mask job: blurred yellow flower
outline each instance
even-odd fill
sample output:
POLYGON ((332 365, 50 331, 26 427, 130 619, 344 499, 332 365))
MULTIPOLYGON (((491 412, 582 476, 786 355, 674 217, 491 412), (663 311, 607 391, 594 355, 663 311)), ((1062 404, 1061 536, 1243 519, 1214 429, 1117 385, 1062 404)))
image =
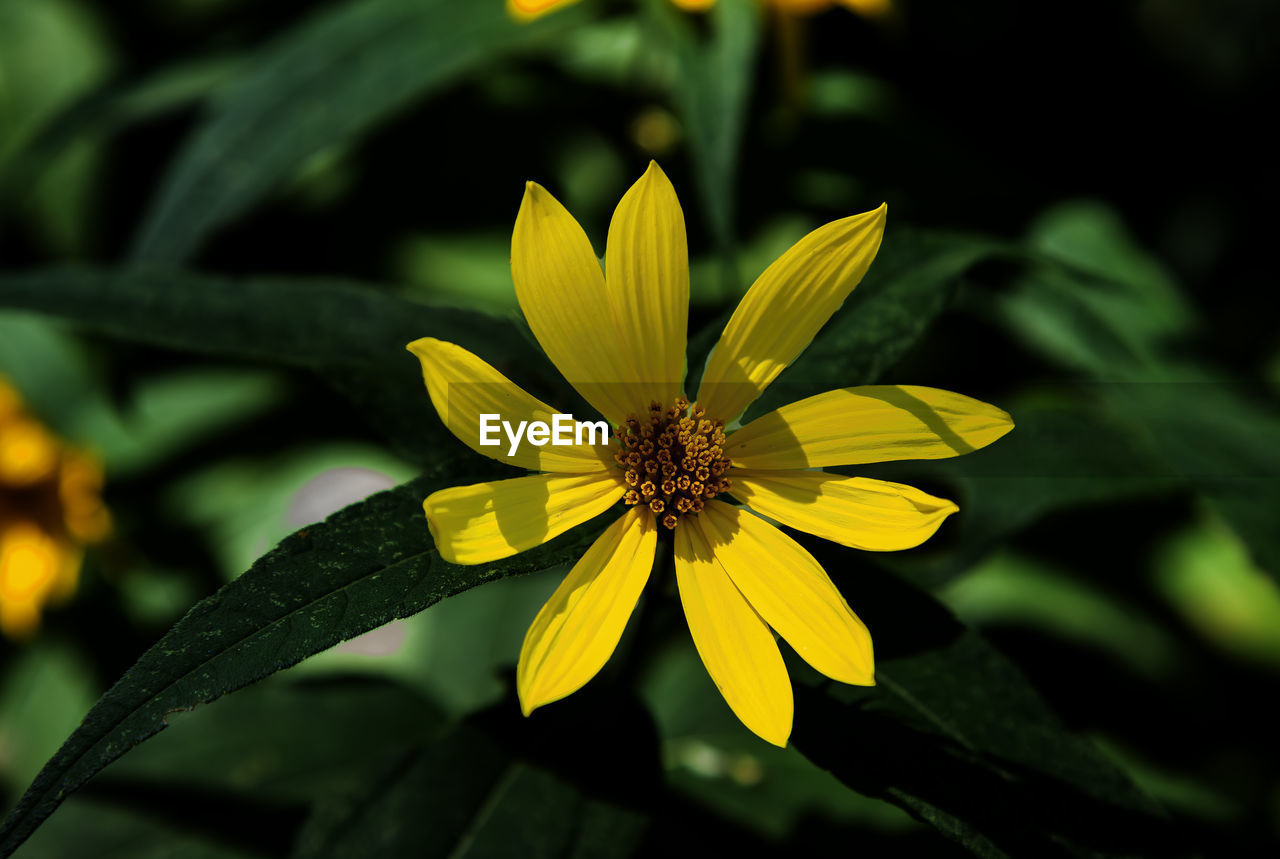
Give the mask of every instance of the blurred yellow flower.
MULTIPOLYGON (((880 17, 888 14, 892 9, 892 0, 761 0, 766 4, 780 11, 800 15, 817 13, 837 5, 843 6, 867 17, 880 17)), ((579 0, 507 0, 507 8, 511 15, 521 20, 530 20, 569 5, 579 0)), ((670 0, 674 5, 688 11, 705 11, 713 6, 717 0, 670 0)))
POLYGON ((1013 428, 1008 414, 990 405, 946 390, 909 386, 859 386, 829 391, 775 410, 733 430, 734 421, 808 344, 865 274, 880 246, 887 208, 843 218, 813 231, 767 268, 744 296, 708 359, 695 405, 683 396, 689 281, 685 224, 675 189, 655 163, 621 199, 609 228, 603 272, 587 235, 564 207, 541 186, 528 182, 513 234, 511 264, 518 301, 536 339, 565 378, 615 429, 613 443, 497 446, 480 443, 480 416, 497 414, 514 426, 520 421, 553 423, 554 412, 474 354, 452 343, 426 337, 407 346, 419 358, 429 396, 446 426, 471 449, 503 462, 546 473, 441 490, 425 499, 424 509, 440 555, 452 563, 482 564, 535 547, 623 502, 626 512, 593 543, 537 616, 525 637, 516 677, 524 713, 573 693, 598 672, 612 654, 653 567, 660 531, 673 532, 675 573, 694 646, 729 705, 746 726, 769 742, 785 746, 792 726, 792 692, 774 630, 817 670, 839 682, 874 684, 871 636, 815 559, 771 521, 866 551, 907 549, 926 541, 957 506, 906 485, 820 471, 825 466, 954 456, 986 446, 1013 428), (729 495, 747 507, 724 503, 729 495))
POLYGON ((28 637, 38 629, 44 605, 67 598, 75 591, 85 544, 104 538, 110 527, 110 517, 101 499, 103 476, 101 464, 92 456, 62 443, 26 411, 17 392, 0 377, 0 632, 13 639, 28 637))

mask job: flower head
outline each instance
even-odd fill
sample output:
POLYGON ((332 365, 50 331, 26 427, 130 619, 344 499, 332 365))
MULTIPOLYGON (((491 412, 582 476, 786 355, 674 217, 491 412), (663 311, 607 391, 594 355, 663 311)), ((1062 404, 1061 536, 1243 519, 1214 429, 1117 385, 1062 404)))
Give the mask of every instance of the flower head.
POLYGON ((538 342, 571 385, 616 429, 612 443, 508 448, 480 444, 479 415, 497 412, 507 421, 550 421, 554 410, 520 389, 482 359, 454 344, 426 337, 407 347, 419 358, 430 399, 451 431, 480 454, 544 473, 437 491, 423 505, 439 551, 450 562, 472 564, 503 558, 540 544, 622 502, 622 515, 590 547, 533 621, 520 654, 516 684, 524 713, 573 693, 595 675, 612 654, 653 567, 660 531, 672 531, 678 589, 695 647, 730 707, 752 732, 784 746, 792 728, 792 692, 774 631, 825 676, 850 684, 874 684, 871 635, 812 555, 767 519, 852 547, 878 552, 911 548, 929 538, 957 506, 906 485, 820 471, 825 466, 954 456, 989 444, 1013 427, 1003 410, 958 394, 914 386, 860 386, 834 390, 793 403, 736 428, 734 422, 811 340, 868 270, 880 244, 887 208, 843 218, 813 231, 767 268, 744 296, 711 354, 694 402, 685 397, 684 371, 689 283, 684 219, 674 188, 653 162, 618 204, 609 228, 603 272, 582 227, 544 188, 528 182, 512 239, 512 272, 519 303, 538 342))
POLYGON ((61 442, 25 410, 17 391, 0 378, 0 631, 12 638, 28 637, 38 628, 43 606, 73 594, 77 582, 84 544, 102 538, 110 528, 110 519, 100 496, 103 476, 100 463, 94 458, 61 442))

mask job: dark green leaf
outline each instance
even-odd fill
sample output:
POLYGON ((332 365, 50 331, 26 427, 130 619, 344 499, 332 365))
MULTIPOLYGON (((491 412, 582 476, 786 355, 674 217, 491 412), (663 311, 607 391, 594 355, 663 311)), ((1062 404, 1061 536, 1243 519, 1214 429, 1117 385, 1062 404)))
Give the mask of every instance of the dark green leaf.
POLYGON ((0 306, 37 311, 71 321, 91 331, 124 340, 209 355, 312 369, 350 397, 369 422, 393 442, 399 453, 420 464, 434 461, 435 445, 448 438, 424 391, 418 362, 403 347, 421 336, 438 336, 476 352, 510 377, 534 392, 556 386, 555 375, 543 356, 508 323, 465 310, 425 306, 388 295, 370 287, 334 280, 270 279, 239 281, 201 274, 143 270, 62 268, 0 275, 0 306))
POLYGON ((1049 250, 1071 261, 1072 266, 1030 256, 1031 269, 1008 292, 981 298, 992 302, 1011 333, 1032 349, 1070 370, 1089 374, 1099 403, 1162 463, 1163 472, 1184 478, 1220 511, 1247 542, 1256 562, 1273 576, 1280 577, 1280 538, 1274 525, 1280 509, 1280 410, 1264 398, 1242 389, 1225 374, 1171 349, 1174 336, 1186 334, 1192 326, 1190 310, 1154 260, 1116 237, 1104 241, 1083 231, 1087 224, 1096 229, 1101 216, 1093 212, 1052 241, 1042 238, 1049 250), (1099 267, 1104 261, 1113 264, 1118 276, 1107 278, 1075 265, 1099 267))
POLYGON ((1071 370, 1084 371, 1105 378, 1124 378, 1151 371, 1156 364, 1155 347, 1158 341, 1150 328, 1123 324, 1126 319, 1139 318, 1147 311, 1125 288, 1115 282, 1064 267, 1041 264, 1034 265, 1016 282, 1011 290, 995 298, 998 314, 1017 339, 1036 352, 1071 370))
POLYGON ((432 491, 468 480, 443 468, 396 489, 380 493, 286 539, 239 578, 193 608, 103 696, 30 787, 0 831, 0 854, 9 855, 57 806, 63 798, 125 752, 164 728, 168 715, 214 699, 391 620, 416 613, 446 597, 488 581, 574 561, 601 529, 593 525, 581 527, 543 546, 502 561, 466 567, 447 564, 437 555, 421 510, 421 499, 432 491))
POLYGON ((1181 377, 1162 381, 1102 384, 1096 388, 1101 400, 1117 417, 1127 422, 1135 436, 1151 443, 1169 471, 1183 477, 1213 504, 1245 541, 1257 565, 1280 580, 1280 503, 1280 412, 1275 403, 1253 395, 1227 379, 1187 370, 1181 377))
POLYGON ((167 729, 107 768, 93 783, 98 789, 123 782, 178 785, 210 792, 238 793, 243 797, 276 802, 310 802, 331 791, 347 788, 353 779, 369 776, 384 756, 433 737, 443 727, 443 716, 421 694, 386 680, 366 676, 281 682, 288 675, 278 675, 234 694, 166 717, 167 729))
POLYGON ((346 143, 432 90, 441 88, 496 54, 529 44, 580 18, 572 9, 528 25, 512 21, 501 2, 457 2, 453 0, 358 0, 323 10, 265 49, 249 69, 220 96, 169 172, 141 230, 132 254, 135 260, 175 265, 190 256, 213 231, 240 215, 289 178, 305 160, 326 148, 346 143))
POLYGON ((1099 310, 1118 326, 1150 340, 1184 334, 1195 328, 1197 317, 1163 262, 1142 247, 1129 232, 1120 215, 1100 200, 1077 200, 1056 205, 1038 216, 1029 229, 1028 244, 1047 256, 1071 266, 1079 279, 1090 272, 1097 280, 1094 287, 1107 283, 1109 288, 1092 296, 1099 310))
MULTIPOLYGON (((159 820, 144 811, 121 806, 107 798, 78 795, 70 798, 51 821, 36 832, 15 854, 15 859, 169 859, 176 856, 186 859, 260 859, 265 854, 259 849, 225 843, 226 839, 188 826, 178 827, 159 820)), ((237 819, 237 827, 227 827, 223 817, 221 834, 233 836, 244 833, 246 818, 237 819)))
POLYGON ((634 853, 645 823, 642 815, 589 795, 537 765, 514 757, 479 730, 464 725, 434 744, 402 758, 355 793, 318 808, 298 839, 297 859, 338 859, 342 857, 499 857, 628 856, 634 853))
POLYGON ((213 59, 202 59, 165 69, 144 80, 135 83, 108 86, 77 101, 52 121, 0 169, 0 199, 12 200, 22 199, 45 173, 68 148, 82 141, 96 141, 132 124, 178 109, 206 96, 238 70, 240 62, 237 58, 220 57, 213 59))
POLYGON ((1069 732, 1053 715, 1018 670, 974 632, 963 627, 938 603, 885 574, 850 568, 851 553, 814 540, 804 540, 837 582, 846 584, 846 596, 872 630, 878 650, 876 688, 832 684, 798 683, 795 744, 805 755, 860 792, 894 802, 978 855, 1178 855, 1178 844, 1160 809, 1091 743, 1069 732))

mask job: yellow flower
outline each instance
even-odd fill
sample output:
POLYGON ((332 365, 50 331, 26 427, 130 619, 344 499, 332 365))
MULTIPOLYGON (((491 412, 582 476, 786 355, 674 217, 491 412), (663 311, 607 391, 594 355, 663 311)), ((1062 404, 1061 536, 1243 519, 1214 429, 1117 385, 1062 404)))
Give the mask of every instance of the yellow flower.
MULTIPOLYGON (((780 11, 796 14, 813 14, 839 4, 868 17, 878 17, 888 14, 892 8, 892 0, 763 0, 767 4, 780 11)), ((520 20, 530 20, 579 1, 575 0, 507 0, 507 7, 510 14, 520 20)), ((705 11, 715 4, 715 0, 670 0, 675 5, 687 11, 705 11)))
POLYGON ((84 544, 104 537, 111 521, 100 496, 103 478, 101 464, 93 457, 59 442, 46 428, 26 412, 16 391, 0 378, 0 632, 11 638, 26 638, 38 629, 43 605, 69 597, 76 590, 84 544))
POLYGON ((775 410, 735 430, 732 423, 809 343, 866 272, 880 244, 887 207, 829 223, 806 236, 762 273, 740 302, 708 360, 694 406, 683 395, 689 277, 684 217, 673 186, 654 162, 619 202, 609 228, 603 271, 583 229, 552 195, 530 181, 514 229, 511 263, 518 300, 534 336, 569 383, 615 427, 613 443, 564 446, 490 446, 480 444, 479 416, 496 413, 509 423, 552 421, 553 409, 520 389, 482 359, 454 344, 427 337, 407 346, 420 360, 428 393, 443 421, 457 437, 481 455, 544 473, 437 491, 423 502, 441 556, 454 563, 475 564, 503 558, 543 543, 623 501, 626 511, 585 553, 531 624, 518 661, 517 686, 524 713, 571 694, 596 674, 612 654, 653 567, 660 530, 673 531, 676 580, 693 640, 708 671, 737 717, 768 742, 785 746, 792 723, 792 691, 773 630, 815 669, 834 679, 861 686, 874 684, 871 637, 814 557, 765 518, 855 548, 884 552, 916 546, 931 536, 956 505, 905 485, 822 472, 824 466, 954 456, 989 444, 1013 428, 1008 414, 992 406, 945 390, 906 386, 862 386, 829 391, 775 410))

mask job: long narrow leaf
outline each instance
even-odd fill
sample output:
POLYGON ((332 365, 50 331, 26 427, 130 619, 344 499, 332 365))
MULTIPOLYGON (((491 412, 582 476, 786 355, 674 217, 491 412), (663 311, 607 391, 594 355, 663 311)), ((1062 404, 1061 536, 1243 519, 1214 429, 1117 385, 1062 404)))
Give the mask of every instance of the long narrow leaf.
POLYGON ((540 570, 575 560, 599 530, 587 525, 538 548, 499 562, 465 567, 446 564, 436 552, 421 510, 421 499, 435 489, 465 481, 461 476, 442 470, 353 505, 318 524, 294 533, 243 575, 197 605, 156 644, 94 705, 82 724, 44 768, 0 829, 0 856, 12 853, 65 797, 114 760, 165 727, 167 715, 215 699, 391 620, 414 614, 451 595, 506 576, 540 570))
POLYGON ((263 50, 253 67, 222 94, 170 170, 142 227, 133 250, 134 260, 176 265, 191 255, 213 231, 245 212, 292 175, 304 160, 328 147, 349 142, 395 112, 496 55, 529 44, 578 19, 576 9, 528 25, 515 22, 506 14, 503 2, 457 2, 453 0, 356 0, 323 11, 263 50))
POLYGON ((513 379, 535 391, 556 378, 545 359, 506 322, 464 310, 428 306, 400 299, 373 288, 336 280, 282 279, 239 280, 196 273, 122 269, 56 268, 0 275, 0 307, 38 311, 75 323, 89 331, 124 340, 211 356, 272 363, 312 370, 351 397, 369 423, 391 440, 400 454, 420 463, 431 463, 443 430, 423 389, 417 361, 403 349, 410 340, 433 335, 477 352, 513 379))
POLYGON ((650 7, 660 27, 674 48, 680 71, 672 96, 689 134, 690 147, 703 204, 722 263, 722 286, 727 292, 736 286, 736 203, 737 169, 759 38, 759 26, 756 5, 748 0, 726 0, 716 4, 711 13, 711 39, 701 43, 664 0, 652 0, 650 7))

